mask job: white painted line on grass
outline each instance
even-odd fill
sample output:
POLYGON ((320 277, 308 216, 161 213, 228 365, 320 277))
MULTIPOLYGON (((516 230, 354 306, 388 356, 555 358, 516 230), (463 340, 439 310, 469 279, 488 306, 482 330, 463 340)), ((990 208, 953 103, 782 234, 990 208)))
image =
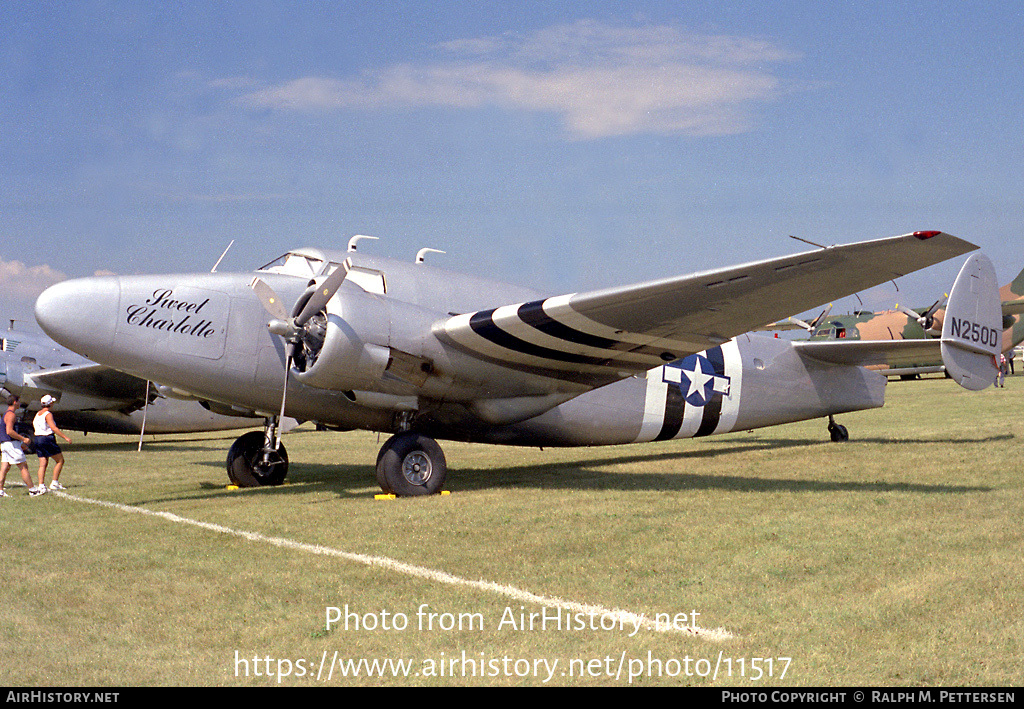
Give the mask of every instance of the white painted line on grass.
POLYGON ((732 634, 722 628, 712 630, 693 625, 681 627, 671 623, 659 623, 644 614, 569 601, 554 597, 539 595, 510 586, 481 580, 473 581, 441 571, 405 563, 387 557, 366 555, 241 530, 183 517, 172 513, 155 511, 140 507, 82 497, 56 491, 49 494, 73 501, 113 508, 121 511, 162 518, 169 521, 276 546, 321 555, 335 557, 416 577, 445 584, 472 588, 505 596, 524 603, 531 603, 576 614, 613 619, 624 626, 635 627, 657 632, 676 632, 718 642, 734 638, 732 634))

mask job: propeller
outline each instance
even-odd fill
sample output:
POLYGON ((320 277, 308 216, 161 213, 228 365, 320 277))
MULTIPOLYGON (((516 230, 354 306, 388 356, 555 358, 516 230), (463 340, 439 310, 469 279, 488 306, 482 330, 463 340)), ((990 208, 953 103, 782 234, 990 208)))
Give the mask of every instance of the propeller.
POLYGON ((911 318, 917 321, 922 328, 927 331, 932 330, 934 323, 934 314, 941 308, 945 306, 946 297, 938 300, 922 313, 919 313, 909 308, 904 307, 897 304, 896 309, 911 318))
POLYGON ((829 304, 813 321, 809 322, 796 317, 792 316, 783 321, 774 322, 756 329, 760 331, 804 329, 813 334, 819 326, 828 316, 832 308, 832 304, 829 304))
MULTIPOLYGON (((289 318, 279 297, 270 285, 258 277, 254 277, 250 286, 272 318, 267 324, 270 332, 283 338, 286 344, 286 358, 284 370, 284 380, 278 421, 283 420, 285 412, 288 381, 294 360, 307 334, 306 326, 312 318, 325 308, 328 302, 335 294, 348 274, 348 266, 347 262, 340 265, 315 289, 298 314, 289 318)), ((277 426, 275 445, 275 449, 280 447, 281 429, 277 426)))
POLYGON ((795 317, 790 317, 789 320, 795 324, 813 334, 817 329, 821 322, 827 318, 832 308, 832 304, 829 304, 814 320, 809 323, 795 317))

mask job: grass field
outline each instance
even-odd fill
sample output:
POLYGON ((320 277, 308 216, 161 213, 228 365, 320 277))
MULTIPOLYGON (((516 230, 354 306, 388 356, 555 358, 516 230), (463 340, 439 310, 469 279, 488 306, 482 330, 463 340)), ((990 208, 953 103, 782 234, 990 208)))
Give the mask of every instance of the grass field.
POLYGON ((285 438, 292 464, 288 484, 279 488, 229 491, 223 460, 233 435, 148 440, 140 454, 131 438, 73 434, 64 476, 69 496, 28 497, 15 470, 8 477, 9 498, 0 499, 4 601, 0 607, 0 683, 8 686, 53 685, 625 685, 770 686, 785 685, 1019 685, 1024 651, 1024 484, 1022 478, 1024 375, 974 395, 942 380, 890 384, 885 409, 838 417, 851 433, 849 444, 829 444, 823 420, 713 438, 612 448, 535 450, 443 443, 449 463, 448 496, 378 502, 372 466, 379 446, 376 434, 299 431, 285 438), (608 627, 610 617, 546 608, 518 591, 651 616, 668 613, 732 635, 723 640, 627 625, 608 627), (450 574, 454 580, 348 557, 335 552, 370 555, 450 574), (545 612, 548 627, 521 628, 520 617, 545 612), (350 620, 326 627, 328 608, 347 608, 350 620), (359 660, 408 661, 408 665, 342 665, 359 660), (511 590, 474 585, 478 580, 510 586, 511 590))

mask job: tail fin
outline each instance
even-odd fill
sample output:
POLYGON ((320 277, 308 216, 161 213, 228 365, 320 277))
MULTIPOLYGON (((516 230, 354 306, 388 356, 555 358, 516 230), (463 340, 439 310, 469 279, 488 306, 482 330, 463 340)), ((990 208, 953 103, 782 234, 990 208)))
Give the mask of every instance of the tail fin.
POLYGON ((981 390, 993 383, 997 374, 995 359, 1000 354, 1002 338, 1002 320, 1001 303, 993 265, 987 257, 980 253, 972 256, 965 262, 951 290, 944 318, 941 342, 942 358, 948 374, 960 385, 971 390, 981 390))

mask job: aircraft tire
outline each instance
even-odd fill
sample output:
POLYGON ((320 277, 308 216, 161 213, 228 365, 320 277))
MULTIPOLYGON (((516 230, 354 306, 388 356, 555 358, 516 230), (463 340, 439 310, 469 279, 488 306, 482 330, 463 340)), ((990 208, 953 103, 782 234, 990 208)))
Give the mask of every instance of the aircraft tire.
POLYGON ((412 432, 403 432, 392 437, 384 444, 378 457, 377 468, 378 481, 385 492, 399 496, 414 496, 436 494, 440 492, 443 486, 447 471, 445 456, 436 441, 424 435, 412 432))
POLYGON ((260 462, 265 434, 261 431, 251 431, 239 437, 231 446, 227 455, 226 465, 229 478, 232 483, 240 487, 257 487, 271 485, 282 485, 288 469, 288 459, 286 449, 282 444, 277 451, 278 460, 267 466, 260 462))
POLYGON ((389 439, 381 448, 378 453, 375 468, 376 479, 382 491, 387 494, 394 494, 386 478, 381 462, 385 452, 388 448, 388 444, 392 441, 389 439))
POLYGON ((840 424, 829 424, 828 428, 832 442, 845 442, 849 440, 849 434, 847 428, 840 424))

